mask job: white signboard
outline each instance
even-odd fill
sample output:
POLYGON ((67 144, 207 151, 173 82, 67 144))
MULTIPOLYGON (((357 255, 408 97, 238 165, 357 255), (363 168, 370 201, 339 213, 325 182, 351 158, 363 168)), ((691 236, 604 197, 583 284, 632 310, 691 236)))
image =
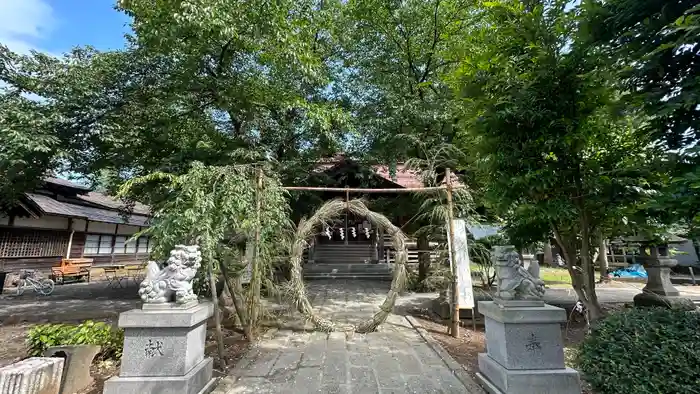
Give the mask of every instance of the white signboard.
MULTIPOLYGON (((450 237, 448 235, 448 248, 454 247, 455 262, 457 269, 458 299, 458 307, 461 309, 473 309, 475 305, 473 292, 469 253, 468 249, 466 221, 462 219, 453 219, 454 237, 455 246, 449 244, 450 237)), ((448 233, 449 235, 449 226, 448 233)))

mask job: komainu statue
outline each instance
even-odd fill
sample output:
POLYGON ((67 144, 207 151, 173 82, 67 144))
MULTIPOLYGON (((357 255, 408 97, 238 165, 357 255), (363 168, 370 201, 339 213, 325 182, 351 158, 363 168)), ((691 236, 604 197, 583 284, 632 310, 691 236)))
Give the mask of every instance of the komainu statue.
MULTIPOLYGON (((518 253, 511 247, 496 247, 495 256, 495 265, 497 276, 497 290, 496 297, 505 300, 541 300, 545 293, 544 282, 521 265, 518 253)), ((535 272, 540 270, 536 268, 535 272)))
POLYGON ((150 260, 146 269, 146 276, 140 285, 139 294, 144 303, 161 303, 174 302, 178 304, 183 304, 192 301, 196 301, 197 297, 194 293, 192 287, 192 281, 195 276, 197 271, 201 264, 201 253, 198 246, 177 245, 171 251, 165 267, 161 270, 156 262, 150 260))

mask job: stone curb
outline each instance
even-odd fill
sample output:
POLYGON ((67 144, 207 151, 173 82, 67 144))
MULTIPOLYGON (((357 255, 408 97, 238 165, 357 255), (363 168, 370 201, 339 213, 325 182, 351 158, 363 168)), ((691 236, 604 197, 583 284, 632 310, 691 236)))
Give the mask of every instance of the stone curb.
POLYGON ((213 386, 213 390, 210 391, 209 394, 227 394, 233 389, 236 379, 228 376, 222 376, 215 379, 217 379, 213 386))
POLYGON ((484 390, 481 387, 454 358, 452 358, 437 340, 433 338, 429 332, 412 316, 405 316, 406 319, 426 342, 429 346, 442 360, 458 379, 468 390, 470 394, 485 394, 484 390))

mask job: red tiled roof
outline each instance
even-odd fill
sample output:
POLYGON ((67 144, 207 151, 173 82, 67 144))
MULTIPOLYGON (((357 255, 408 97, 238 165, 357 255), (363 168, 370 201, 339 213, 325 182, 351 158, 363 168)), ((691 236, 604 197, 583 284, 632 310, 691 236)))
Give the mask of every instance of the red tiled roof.
MULTIPOLYGON (((424 186, 418 171, 410 169, 403 163, 396 163, 396 179, 392 179, 388 165, 369 165, 377 175, 404 188, 419 188, 424 186)), ((348 159, 341 155, 337 155, 333 157, 320 159, 316 167, 316 171, 322 172, 334 167, 345 161, 352 161, 352 159, 348 159)), ((458 176, 452 173, 451 177, 453 185, 461 185, 458 176)), ((445 179, 440 183, 445 185, 445 179)))
POLYGON ((384 165, 373 165, 372 169, 381 177, 397 184, 404 188, 416 188, 423 187, 423 184, 417 171, 407 169, 404 164, 396 164, 396 179, 392 179, 389 167, 384 165))

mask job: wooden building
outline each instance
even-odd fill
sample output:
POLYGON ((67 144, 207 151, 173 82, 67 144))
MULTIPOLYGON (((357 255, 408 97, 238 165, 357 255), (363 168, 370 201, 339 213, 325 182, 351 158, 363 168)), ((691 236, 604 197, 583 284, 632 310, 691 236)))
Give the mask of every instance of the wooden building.
MULTIPOLYGON (((389 235, 378 229, 372 229, 366 219, 346 213, 337 218, 311 240, 305 256, 307 263, 363 263, 369 261, 380 261, 391 262, 396 258, 389 235)), ((387 165, 363 163, 341 155, 319 161, 307 182, 308 186, 343 188, 401 189, 420 188, 424 186, 419 173, 409 168, 404 163, 397 163, 393 172, 387 165)), ((376 192, 369 194, 340 191, 316 191, 307 193, 301 200, 319 205, 323 202, 335 198, 362 198, 368 201, 372 210, 374 199, 382 198, 392 202, 390 209, 383 213, 398 227, 409 232, 417 226, 416 210, 420 204, 415 197, 408 193, 376 192)), ((409 264, 417 264, 420 251, 417 240, 409 235, 407 245, 409 256, 409 264)), ((436 243, 428 243, 426 238, 425 251, 434 256, 437 252, 429 248, 436 246, 436 243)), ((453 175, 453 184, 459 184, 459 180, 453 175)), ((307 211, 302 213, 306 217, 314 212, 307 211)))
POLYGON ((0 270, 7 272, 17 272, 23 269, 48 270, 65 259, 88 258, 92 260, 94 266, 137 263, 145 261, 151 248, 148 237, 143 237, 131 242, 127 242, 133 235, 148 226, 150 215, 148 207, 138 203, 127 218, 120 210, 121 203, 112 198, 71 182, 56 178, 47 178, 40 189, 24 194, 17 207, 10 212, 0 212, 0 270))

